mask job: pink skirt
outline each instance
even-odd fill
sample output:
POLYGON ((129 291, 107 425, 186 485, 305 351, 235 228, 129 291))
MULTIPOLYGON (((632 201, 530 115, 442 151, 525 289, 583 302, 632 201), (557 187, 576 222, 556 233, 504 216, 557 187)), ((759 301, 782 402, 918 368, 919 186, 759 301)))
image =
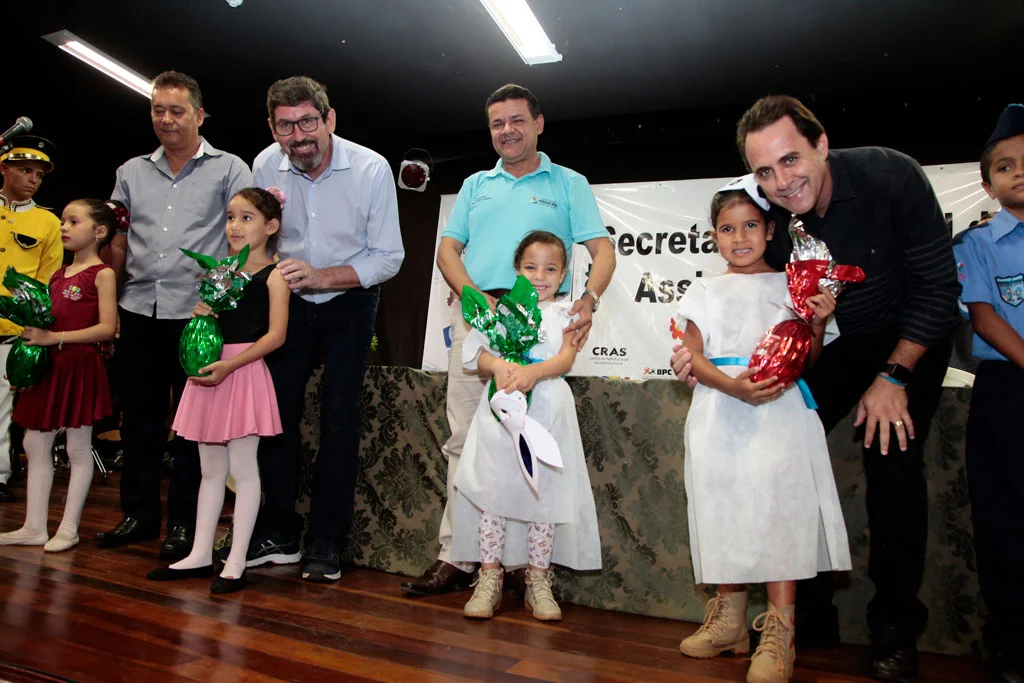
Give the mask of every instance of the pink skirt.
MULTIPOLYGON (((190 379, 187 383, 178 406, 173 425, 175 432, 185 439, 202 443, 225 443, 231 440, 251 435, 270 436, 280 434, 282 430, 275 390, 268 368, 262 358, 237 369, 216 386, 203 386, 190 379)), ((251 343, 224 344, 221 360, 233 358, 251 346, 251 343)))

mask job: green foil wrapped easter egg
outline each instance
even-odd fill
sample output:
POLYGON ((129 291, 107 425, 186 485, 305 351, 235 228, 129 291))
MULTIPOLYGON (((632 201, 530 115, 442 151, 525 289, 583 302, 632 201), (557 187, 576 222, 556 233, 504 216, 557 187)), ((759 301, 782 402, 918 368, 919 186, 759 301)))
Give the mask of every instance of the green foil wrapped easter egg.
POLYGON ((182 333, 179 343, 179 361, 187 376, 200 376, 201 369, 219 360, 223 347, 223 335, 217 320, 212 316, 196 316, 189 321, 182 333))
POLYGON ((21 338, 14 340, 6 362, 6 372, 9 384, 13 387, 22 388, 28 387, 37 383, 46 371, 48 363, 48 352, 47 347, 26 345, 21 338))

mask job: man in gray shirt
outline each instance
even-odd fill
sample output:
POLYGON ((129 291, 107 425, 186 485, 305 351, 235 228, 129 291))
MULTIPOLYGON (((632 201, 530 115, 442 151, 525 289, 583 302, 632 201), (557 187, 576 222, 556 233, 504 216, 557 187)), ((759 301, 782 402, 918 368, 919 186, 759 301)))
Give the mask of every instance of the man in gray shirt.
MULTIPOLYGON (((197 283, 204 271, 178 248, 219 257, 226 256, 225 215, 228 202, 237 191, 253 185, 250 169, 240 158, 214 148, 198 133, 205 117, 200 90, 194 78, 168 70, 154 79, 151 106, 152 126, 161 145, 154 153, 131 159, 118 169, 112 198, 123 202, 132 215, 129 230, 116 236, 112 246, 112 260, 121 290, 119 305, 120 335, 116 345, 116 378, 123 417, 121 431, 124 459, 120 488, 123 519, 114 529, 95 536, 101 547, 112 548, 158 538, 162 516, 160 489, 163 455, 167 447, 167 420, 172 390, 175 405, 187 380, 178 362, 178 340, 198 299, 197 283)), ((171 450, 175 455, 168 498, 168 535, 160 549, 160 559, 174 561, 190 553, 201 474, 196 444, 176 438, 171 450)))

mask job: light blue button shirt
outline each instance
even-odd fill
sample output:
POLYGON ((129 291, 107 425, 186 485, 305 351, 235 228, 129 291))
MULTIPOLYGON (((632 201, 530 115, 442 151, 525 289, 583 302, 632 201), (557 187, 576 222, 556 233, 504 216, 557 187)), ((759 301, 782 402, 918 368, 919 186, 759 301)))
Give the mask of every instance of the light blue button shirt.
POLYGON ((202 138, 196 155, 181 168, 176 176, 172 173, 162 146, 153 153, 131 159, 119 168, 111 197, 124 203, 132 216, 127 238, 126 280, 119 303, 126 310, 146 316, 156 315, 160 319, 188 319, 198 299, 197 284, 204 271, 194 260, 181 253, 179 247, 218 258, 226 257, 228 249, 225 231, 226 208, 231 198, 240 190, 253 185, 251 170, 239 157, 216 149, 202 138))
MULTIPOLYGON (((1024 336, 1024 224, 1005 209, 995 214, 987 225, 969 229, 957 235, 954 241, 954 252, 957 263, 958 274, 962 287, 961 302, 966 303, 986 303, 992 306, 1000 317, 1007 321, 1019 335, 1024 336)), ((972 354, 983 360, 1007 360, 1004 356, 975 333, 972 354)))
MULTIPOLYGON (((536 170, 518 179, 503 169, 503 163, 500 159, 493 169, 476 173, 465 180, 442 235, 465 244, 464 266, 471 280, 482 290, 513 287, 516 277, 512 256, 525 235, 535 230, 545 230, 561 238, 570 256, 572 244, 609 236, 590 185, 584 176, 570 169, 552 163, 546 154, 539 153, 541 163, 536 170)), ((563 293, 569 291, 572 278, 566 277, 560 289, 563 293)))
MULTIPOLYGON (((278 187, 286 196, 278 248, 281 258, 297 258, 317 268, 352 266, 364 288, 384 282, 397 273, 404 258, 404 249, 399 225, 396 187, 391 169, 384 156, 332 134, 331 164, 328 169, 313 181, 308 174, 295 168, 276 142, 258 154, 253 166, 256 185, 263 188, 278 187)), ((302 293, 303 299, 317 304, 325 302, 345 292, 302 293)))

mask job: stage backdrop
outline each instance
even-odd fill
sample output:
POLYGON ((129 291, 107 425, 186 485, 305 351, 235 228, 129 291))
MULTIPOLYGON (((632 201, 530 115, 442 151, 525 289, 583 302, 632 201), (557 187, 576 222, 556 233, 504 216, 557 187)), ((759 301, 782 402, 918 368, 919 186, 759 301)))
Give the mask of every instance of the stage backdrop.
MULTIPOLYGON (((726 265, 712 241, 707 213, 711 197, 729 179, 715 178, 677 181, 594 185, 593 190, 610 236, 616 247, 617 267, 613 281, 605 294, 585 349, 579 354, 570 375, 631 379, 652 379, 672 377, 668 362, 672 341, 668 325, 679 299, 694 279, 722 273, 726 265)), ((953 232, 959 232, 998 206, 982 190, 977 163, 969 163, 924 167, 953 232)), ((458 302, 434 265, 422 369, 447 371, 450 340, 451 305, 458 302)), ((573 300, 583 293, 591 260, 586 249, 578 245, 573 250, 571 271, 573 300)), ((455 194, 441 197, 437 236, 438 242, 455 201, 455 194)))

